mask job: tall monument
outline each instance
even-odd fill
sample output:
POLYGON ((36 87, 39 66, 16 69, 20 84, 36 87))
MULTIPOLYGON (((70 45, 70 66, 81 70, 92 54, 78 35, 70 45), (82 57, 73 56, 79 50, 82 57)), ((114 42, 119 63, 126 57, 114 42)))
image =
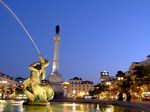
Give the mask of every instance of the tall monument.
POLYGON ((49 76, 49 81, 51 86, 54 90, 55 92, 55 96, 53 97, 58 98, 62 97, 63 91, 61 81, 61 75, 59 71, 59 53, 60 39, 59 32, 60 30, 59 25, 57 25, 55 31, 56 29, 56 33, 54 37, 54 56, 52 68, 52 72, 49 76))

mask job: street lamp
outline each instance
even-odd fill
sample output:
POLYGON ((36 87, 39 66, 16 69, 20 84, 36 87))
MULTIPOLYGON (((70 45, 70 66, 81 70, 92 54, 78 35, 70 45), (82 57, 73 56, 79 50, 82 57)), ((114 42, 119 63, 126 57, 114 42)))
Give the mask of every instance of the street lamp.
POLYGON ((118 80, 123 80, 125 78, 121 77, 118 77, 118 80))
POLYGON ((107 81, 109 82, 106 82, 106 85, 109 85, 107 86, 111 85, 111 82, 107 81))

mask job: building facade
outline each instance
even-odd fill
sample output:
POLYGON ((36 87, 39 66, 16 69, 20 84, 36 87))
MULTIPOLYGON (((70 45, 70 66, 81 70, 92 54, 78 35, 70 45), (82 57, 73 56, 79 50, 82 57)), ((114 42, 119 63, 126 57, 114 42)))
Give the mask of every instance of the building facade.
POLYGON ((12 87, 16 87, 17 83, 15 80, 16 79, 12 77, 1 72, 0 73, 0 87, 3 87, 7 88, 11 86, 12 87))
POLYGON ((100 73, 100 79, 102 82, 107 80, 108 78, 109 80, 109 72, 108 71, 104 71, 100 73))
POLYGON ((63 84, 63 88, 67 91, 67 97, 83 97, 85 95, 89 95, 89 91, 94 88, 94 85, 92 81, 83 81, 82 78, 75 77, 71 79, 70 80, 68 83, 63 84))
POLYGON ((1 72, 0 73, 0 96, 2 96, 2 94, 6 97, 10 97, 10 95, 14 95, 15 93, 14 94, 15 89, 17 86, 18 82, 14 80, 16 79, 12 77, 1 72))

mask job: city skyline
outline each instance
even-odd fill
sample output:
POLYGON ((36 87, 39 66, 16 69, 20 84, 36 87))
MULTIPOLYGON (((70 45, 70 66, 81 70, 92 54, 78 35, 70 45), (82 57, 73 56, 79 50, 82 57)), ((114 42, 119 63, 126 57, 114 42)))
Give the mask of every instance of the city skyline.
MULTIPOLYGON (((110 1, 112 0, 104 1, 79 1, 81 0, 71 1, 67 0, 66 2, 62 1, 44 1, 40 0, 36 1, 3 0, 17 15, 28 30, 32 36, 36 44, 40 50, 43 57, 48 59, 51 63, 47 69, 47 76, 51 74, 52 68, 54 42, 53 40, 55 33, 55 27, 58 23, 60 26, 60 71, 63 80, 68 80, 76 76, 80 77, 84 80, 89 80, 98 83, 99 81, 100 72, 105 70, 109 71, 111 76, 114 76, 118 70, 127 71, 133 61, 140 61, 144 60, 147 55, 150 54, 149 50, 150 46, 149 44, 150 38, 149 39, 150 33, 150 13, 149 15, 150 7, 150 1, 146 0, 145 1, 135 0, 120 1, 118 0, 110 1)), ((38 55, 39 56, 31 42, 25 33, 16 20, 8 10, 0 3, 0 19, 1 17, 0 26, 0 42, 1 46, 0 49, 1 53, 0 58, 0 71, 12 76, 16 77, 20 76, 24 77, 28 77, 30 73, 28 66, 38 60, 38 55)))

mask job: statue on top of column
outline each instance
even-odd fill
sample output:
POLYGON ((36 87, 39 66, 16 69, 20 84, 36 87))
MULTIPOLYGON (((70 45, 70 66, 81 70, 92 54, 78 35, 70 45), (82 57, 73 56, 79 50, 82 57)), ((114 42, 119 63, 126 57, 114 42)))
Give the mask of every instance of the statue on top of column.
POLYGON ((60 29, 58 24, 55 29, 56 30, 56 34, 59 34, 60 29))

